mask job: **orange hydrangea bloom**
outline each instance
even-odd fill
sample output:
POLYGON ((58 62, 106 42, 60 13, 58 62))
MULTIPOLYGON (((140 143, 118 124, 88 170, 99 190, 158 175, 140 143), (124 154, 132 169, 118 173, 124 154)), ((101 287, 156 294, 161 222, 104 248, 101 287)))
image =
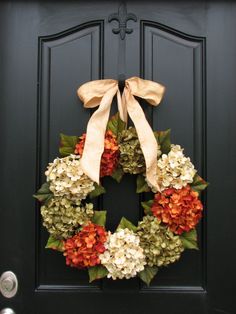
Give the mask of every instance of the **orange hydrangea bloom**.
POLYGON ((80 268, 84 268, 94 266, 100 263, 99 255, 105 251, 105 247, 104 244, 107 238, 107 233, 103 227, 90 222, 83 227, 81 231, 71 238, 67 239, 64 243, 64 256, 66 256, 66 264, 70 266, 80 268))
POLYGON ((198 192, 193 191, 189 185, 181 189, 177 189, 171 188, 165 190, 161 193, 155 194, 154 202, 151 208, 153 215, 169 226, 170 230, 176 234, 182 234, 183 232, 187 232, 194 228, 199 221, 202 216, 203 205, 202 204, 198 197, 199 196, 198 192))
MULTIPOLYGON (((117 140, 115 135, 109 130, 105 134, 104 147, 104 151, 101 158, 100 175, 100 177, 108 176, 112 175, 118 164, 119 150, 119 148, 117 140)), ((78 155, 82 156, 86 137, 86 134, 83 134, 80 138, 80 140, 78 144, 76 144, 75 150, 75 154, 80 154, 78 155)))

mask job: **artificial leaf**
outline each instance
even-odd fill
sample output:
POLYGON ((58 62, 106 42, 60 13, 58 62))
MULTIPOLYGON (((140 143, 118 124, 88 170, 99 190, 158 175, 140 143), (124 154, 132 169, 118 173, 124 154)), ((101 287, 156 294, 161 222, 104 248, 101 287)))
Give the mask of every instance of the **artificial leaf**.
POLYGON ((117 135, 117 137, 119 141, 119 136, 122 131, 126 128, 126 123, 122 120, 121 119, 119 113, 116 113, 115 115, 111 117, 111 118, 108 122, 107 126, 107 130, 113 131, 112 132, 116 137, 117 135))
POLYGON ((149 192, 150 190, 150 189, 146 181, 144 176, 143 175, 139 175, 137 176, 136 185, 137 183, 136 193, 138 193, 149 192))
POLYGON ((117 228, 117 230, 120 229, 124 229, 126 228, 135 232, 136 232, 137 228, 135 225, 134 225, 128 220, 124 217, 123 216, 117 228))
POLYGON ((113 172, 111 176, 112 176, 113 180, 114 178, 119 184, 120 182, 121 181, 124 174, 124 172, 122 168, 121 167, 117 167, 117 169, 113 172))
POLYGON ((154 200, 148 200, 150 201, 141 202, 141 204, 144 209, 145 214, 147 215, 152 214, 151 208, 153 204, 154 200))
POLYGON ((108 212, 104 211, 94 211, 94 215, 91 220, 92 220, 92 222, 96 224, 101 226, 105 226, 106 220, 106 213, 108 212))
POLYGON ((76 136, 69 136, 61 133, 60 136, 60 146, 59 151, 61 155, 62 156, 64 157, 70 155, 70 154, 74 154, 76 144, 78 143, 78 139, 80 139, 76 136))
POLYGON ((210 183, 208 183, 197 174, 196 173, 193 179, 193 182, 191 184, 191 188, 195 191, 200 192, 206 188, 209 184, 210 183))
POLYGON ((95 185, 94 183, 95 189, 89 193, 89 196, 91 199, 99 196, 100 195, 105 193, 106 192, 105 188, 100 185, 99 186, 96 182, 95 185))
POLYGON ((37 193, 32 196, 37 199, 41 202, 43 203, 47 203, 53 196, 53 194, 50 190, 49 187, 49 183, 47 182, 45 183, 43 183, 41 187, 37 192, 35 192, 37 193))
POLYGON ((89 282, 91 283, 92 281, 100 279, 106 277, 108 273, 108 271, 104 266, 100 265, 95 265, 97 266, 90 267, 88 268, 89 278, 89 282))
POLYGON ((64 157, 68 156, 72 154, 74 154, 75 149, 71 147, 60 147, 59 150, 61 156, 64 157))
POLYGON ((146 266, 143 271, 139 272, 138 275, 142 281, 146 283, 149 287, 150 283, 157 273, 159 268, 155 267, 146 266))
POLYGON ((185 249, 194 249, 198 250, 197 239, 197 233, 196 229, 194 229, 188 232, 185 232, 180 235, 180 238, 185 249))
POLYGON ((168 154, 171 149, 170 132, 172 131, 169 129, 165 131, 155 131, 154 134, 157 140, 160 145, 161 149, 161 152, 164 154, 168 154))
POLYGON ((49 237, 46 245, 45 248, 49 248, 55 250, 63 252, 64 251, 63 240, 59 240, 54 238, 54 237, 50 235, 50 237, 49 237))

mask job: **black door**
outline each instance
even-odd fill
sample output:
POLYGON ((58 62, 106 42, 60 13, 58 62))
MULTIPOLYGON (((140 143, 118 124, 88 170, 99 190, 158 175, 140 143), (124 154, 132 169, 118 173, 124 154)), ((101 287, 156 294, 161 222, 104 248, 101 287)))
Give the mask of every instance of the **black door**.
MULTIPOLYGON (((127 27, 133 30, 132 34, 124 33, 124 25, 115 20, 108 22, 109 14, 120 13, 120 19, 126 15, 125 8, 115 1, 89 1, 5 1, 0 4, 0 148, 1 190, 0 207, 0 273, 10 269, 18 276, 19 288, 17 295, 10 300, 0 296, 1 309, 8 307, 14 309, 16 314, 113 313, 118 314, 205 314, 236 313, 235 296, 235 270, 236 258, 235 249, 236 227, 235 192, 236 170, 235 120, 236 114, 236 4, 232 2, 184 1, 126 1, 127 13, 133 13, 138 19, 128 21, 127 27), (102 280, 88 285, 87 274, 65 266, 63 256, 44 249, 47 235, 41 224, 39 212, 32 195, 44 179, 43 172, 48 162, 58 155, 59 132, 79 135, 84 132, 90 115, 89 110, 85 110, 76 95, 77 88, 84 82, 101 78, 116 78, 123 73, 126 77, 137 76, 163 83, 167 89, 163 102, 156 110, 144 107, 154 129, 172 129, 172 142, 181 144, 192 159, 201 175, 212 183, 204 197, 205 209, 204 218, 199 230, 199 251, 187 251, 179 262, 160 271, 150 287, 145 286, 137 279, 120 281, 102 280), (120 27, 120 33, 115 34, 112 29, 120 27)), ((127 176, 120 185, 109 179, 103 181, 108 192, 101 200, 99 206, 108 210, 108 223, 110 227, 115 226, 123 214, 134 222, 138 221, 140 198, 135 192, 135 179, 127 176), (124 207, 121 199, 125 199, 129 206, 124 207)))

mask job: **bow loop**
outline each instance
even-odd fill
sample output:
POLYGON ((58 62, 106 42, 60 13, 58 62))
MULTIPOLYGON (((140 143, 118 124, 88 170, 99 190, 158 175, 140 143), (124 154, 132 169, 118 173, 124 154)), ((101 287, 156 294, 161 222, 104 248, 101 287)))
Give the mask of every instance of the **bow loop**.
POLYGON ((149 80, 145 80, 138 77, 132 77, 126 80, 126 87, 128 87, 133 95, 144 99, 150 104, 154 106, 157 106, 160 102, 162 98, 165 91, 165 87, 162 85, 158 83, 149 80))
POLYGON ((84 104, 85 109, 86 108, 94 108, 100 105, 100 103, 102 99, 106 93, 108 91, 116 86, 117 86, 117 81, 112 79, 104 79, 102 80, 96 80, 88 82, 84 84, 78 89, 77 93, 79 97, 84 104))

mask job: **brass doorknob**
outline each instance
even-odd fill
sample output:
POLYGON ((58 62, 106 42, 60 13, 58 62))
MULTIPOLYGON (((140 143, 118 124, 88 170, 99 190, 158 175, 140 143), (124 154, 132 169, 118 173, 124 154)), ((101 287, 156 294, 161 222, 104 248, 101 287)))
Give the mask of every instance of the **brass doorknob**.
MULTIPOLYGON (((4 297, 9 298, 10 298, 14 297, 17 292, 18 288, 18 281, 16 276, 14 273, 10 271, 7 271, 3 273, 0 278, 0 291, 4 297)), ((2 314, 1 311, 0 314, 2 314)))

